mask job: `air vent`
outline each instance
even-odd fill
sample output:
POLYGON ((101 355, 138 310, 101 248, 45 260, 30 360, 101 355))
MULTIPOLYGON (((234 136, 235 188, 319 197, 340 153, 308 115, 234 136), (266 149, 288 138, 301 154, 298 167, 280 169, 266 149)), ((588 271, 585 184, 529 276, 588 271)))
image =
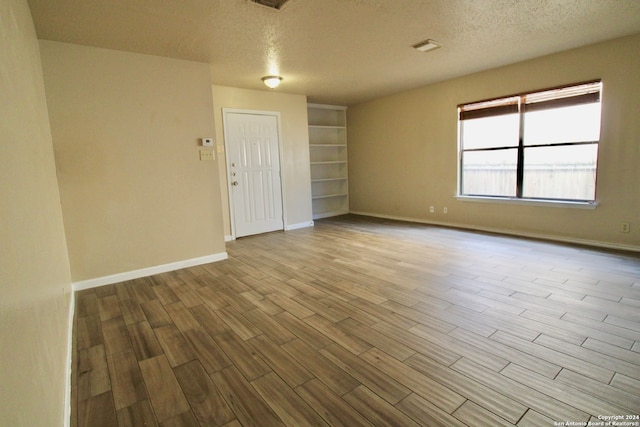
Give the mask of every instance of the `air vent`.
POLYGON ((412 46, 413 48, 422 52, 426 52, 437 49, 441 47, 441 45, 433 40, 429 39, 412 46))
POLYGON ((288 0, 250 0, 253 2, 257 4, 278 10, 282 9, 284 5, 288 0))

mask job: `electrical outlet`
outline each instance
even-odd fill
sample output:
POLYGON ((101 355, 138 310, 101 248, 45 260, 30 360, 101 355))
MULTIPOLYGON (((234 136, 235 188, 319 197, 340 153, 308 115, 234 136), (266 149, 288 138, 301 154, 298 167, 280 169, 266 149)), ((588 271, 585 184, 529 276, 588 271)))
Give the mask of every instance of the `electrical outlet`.
POLYGON ((623 233, 629 233, 630 231, 630 224, 627 222, 622 222, 620 225, 620 232, 623 233))
POLYGON ((432 213, 436 212, 435 211, 435 210, 434 206, 430 206, 429 208, 429 212, 432 213))
POLYGON ((443 213, 446 214, 448 213, 448 209, 447 207, 443 207, 443 213))

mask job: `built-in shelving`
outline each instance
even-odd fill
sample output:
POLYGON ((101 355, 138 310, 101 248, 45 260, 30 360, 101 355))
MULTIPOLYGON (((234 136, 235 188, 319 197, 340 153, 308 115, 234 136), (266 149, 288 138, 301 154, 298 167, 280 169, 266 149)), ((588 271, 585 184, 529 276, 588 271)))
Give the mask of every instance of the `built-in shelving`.
POLYGON ((320 104, 308 104, 308 120, 311 175, 313 218, 316 219, 349 213, 348 189, 348 167, 346 121, 346 107, 320 104))

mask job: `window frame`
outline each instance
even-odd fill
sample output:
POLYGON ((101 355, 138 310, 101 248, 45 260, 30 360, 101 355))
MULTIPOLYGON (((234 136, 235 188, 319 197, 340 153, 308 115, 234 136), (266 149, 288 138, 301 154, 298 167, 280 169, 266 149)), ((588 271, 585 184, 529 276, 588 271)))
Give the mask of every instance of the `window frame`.
POLYGON ((602 115, 600 109, 600 132, 596 141, 562 142, 543 143, 527 145, 524 139, 524 128, 525 116, 527 112, 599 102, 602 109, 602 96, 603 86, 601 78, 583 82, 542 89, 511 95, 464 103, 457 106, 458 118, 458 173, 457 198, 461 200, 515 202, 522 204, 549 205, 567 207, 590 207, 594 208, 598 205, 597 198, 597 184, 599 149, 601 134, 602 115), (593 199, 575 199, 544 197, 527 197, 523 195, 525 164, 524 153, 526 148, 556 147, 567 146, 583 146, 585 145, 596 145, 595 181, 593 199), (517 148, 516 173, 516 187, 514 196, 508 196, 485 194, 466 194, 462 192, 464 184, 463 156, 464 152, 475 152, 504 150, 517 148), (512 113, 518 113, 519 131, 517 144, 465 149, 463 145, 463 124, 464 120, 502 115, 512 113), (571 89, 577 92, 573 95, 571 89), (566 96, 557 96, 562 93, 566 96))

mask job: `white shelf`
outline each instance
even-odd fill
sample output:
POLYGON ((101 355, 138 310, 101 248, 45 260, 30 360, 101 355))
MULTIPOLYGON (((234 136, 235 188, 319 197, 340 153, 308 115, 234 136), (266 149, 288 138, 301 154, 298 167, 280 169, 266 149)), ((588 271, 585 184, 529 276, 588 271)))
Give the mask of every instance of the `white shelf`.
POLYGON ((313 220, 314 220, 331 217, 341 215, 348 213, 348 210, 347 212, 343 211, 327 211, 329 212, 314 213, 313 216, 313 220))
POLYGON ((344 126, 324 125, 308 125, 309 129, 346 129, 346 127, 344 126))
POLYGON ((309 127, 314 128, 324 127, 329 128, 346 128, 346 107, 342 106, 338 106, 318 104, 308 104, 308 123, 309 127))
POLYGON ((313 196, 312 199, 321 199, 339 197, 346 197, 349 195, 346 193, 341 193, 337 194, 329 194, 325 195, 313 196))
POLYGON ((313 179, 311 181, 312 183, 319 182, 339 181, 345 181, 349 178, 345 177, 337 177, 333 178, 329 178, 313 179))
POLYGON ((311 174, 313 219, 318 219, 348 213, 349 208, 348 193, 348 165, 346 119, 346 107, 320 104, 308 104, 308 120, 311 174))
POLYGON ((313 165, 332 164, 347 164, 347 161, 325 161, 313 162, 312 160, 311 164, 313 165))

